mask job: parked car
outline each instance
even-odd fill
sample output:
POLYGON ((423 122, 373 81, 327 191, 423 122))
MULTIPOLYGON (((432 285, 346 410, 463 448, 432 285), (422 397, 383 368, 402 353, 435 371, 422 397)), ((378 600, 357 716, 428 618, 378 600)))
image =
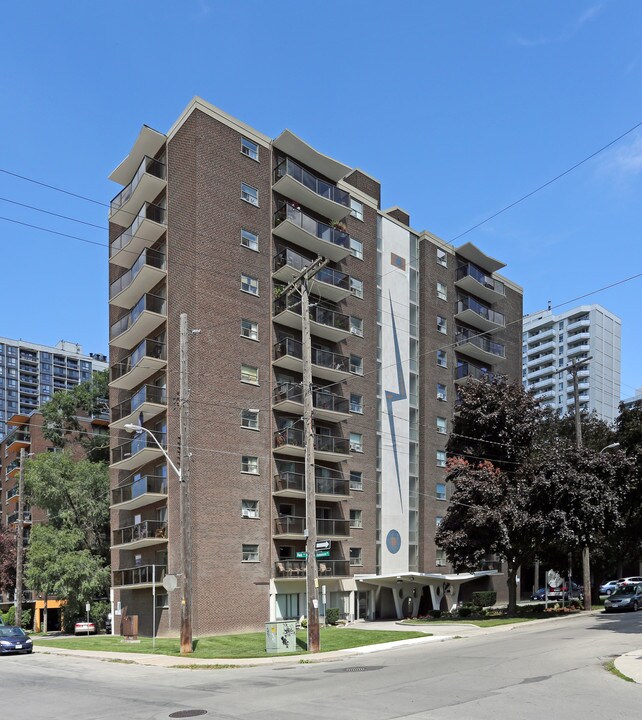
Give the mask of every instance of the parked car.
POLYGON ((79 620, 75 623, 74 630, 75 635, 84 634, 96 634, 97 630, 95 623, 93 621, 79 620))
POLYGON ((541 588, 534 592, 531 596, 531 600, 537 601, 541 601, 545 600, 546 594, 546 588, 541 588))
POLYGON ((618 582, 620 584, 642 584, 642 577, 638 576, 633 576, 631 577, 627 577, 619 579, 618 582))
POLYGON ((549 591, 548 596, 549 600, 565 600, 576 599, 583 600, 584 596, 583 587, 572 581, 571 582, 570 589, 567 581, 561 586, 557 588, 549 587, 549 591))
POLYGON ((626 610, 637 611, 642 605, 642 585, 637 585, 629 583, 619 585, 615 591, 605 600, 604 604, 606 613, 615 611, 626 610))
POLYGON ((0 628, 0 654, 19 653, 24 653, 29 654, 33 652, 33 645, 32 641, 24 630, 19 627, 2 625, 0 628))
POLYGON ((602 584, 599 589, 599 595, 609 595, 613 593, 617 587, 621 580, 611 580, 602 584))

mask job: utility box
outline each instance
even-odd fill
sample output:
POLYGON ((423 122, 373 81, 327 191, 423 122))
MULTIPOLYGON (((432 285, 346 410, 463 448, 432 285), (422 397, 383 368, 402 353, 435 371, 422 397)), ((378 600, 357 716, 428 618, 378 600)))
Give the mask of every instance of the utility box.
POLYGON ((289 653, 297 651, 296 636, 296 621, 288 620, 281 620, 272 622, 265 623, 266 653, 289 653))

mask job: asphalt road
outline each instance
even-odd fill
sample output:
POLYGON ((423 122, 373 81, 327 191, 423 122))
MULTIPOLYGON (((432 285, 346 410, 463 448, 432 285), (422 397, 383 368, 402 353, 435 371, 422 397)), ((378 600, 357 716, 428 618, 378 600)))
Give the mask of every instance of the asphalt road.
POLYGON ((438 720, 541 720, 545 718, 605 718, 642 716, 642 685, 626 682, 605 671, 602 664, 614 656, 642 647, 642 612, 634 614, 587 616, 531 625, 527 623, 503 632, 366 654, 337 662, 209 670, 168 669, 42 654, 0 657, 2 697, 0 717, 24 717, 30 720, 158 720, 178 711, 205 710, 204 718, 304 720, 309 718, 335 720, 386 720, 404 718, 438 720))

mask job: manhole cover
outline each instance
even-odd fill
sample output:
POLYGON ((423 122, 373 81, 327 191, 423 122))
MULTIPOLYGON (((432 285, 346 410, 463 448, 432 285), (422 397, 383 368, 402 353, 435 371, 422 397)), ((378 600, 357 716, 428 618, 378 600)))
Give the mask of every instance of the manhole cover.
POLYGON ((200 716, 207 714, 207 710, 197 709, 192 710, 183 710, 174 712, 169 715, 170 718, 190 718, 200 716))
POLYGON ((346 668, 328 670, 325 672, 332 673, 341 673, 362 672, 378 670, 383 669, 383 666, 355 666, 346 668))

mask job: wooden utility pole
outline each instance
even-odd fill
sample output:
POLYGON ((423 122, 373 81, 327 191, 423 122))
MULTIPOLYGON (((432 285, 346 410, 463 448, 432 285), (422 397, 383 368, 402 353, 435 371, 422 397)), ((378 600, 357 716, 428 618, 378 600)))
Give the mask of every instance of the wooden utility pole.
POLYGON ((24 447, 20 449, 20 463, 18 493, 18 528, 16 542, 17 547, 16 552, 16 602, 15 625, 21 628, 22 624, 23 577, 23 545, 24 511, 24 467, 26 455, 24 447))
POLYGON ((316 558, 316 501, 314 449, 313 401, 310 321, 309 282, 328 262, 319 257, 301 272, 302 273, 285 288, 286 297, 297 287, 301 294, 303 379, 302 388, 304 412, 303 419, 304 428, 306 512, 306 581, 307 603, 307 645, 309 653, 317 653, 320 649, 319 610, 318 589, 318 578, 316 558))
MULTIPOLYGON (((572 374, 573 386, 576 441, 576 446, 578 449, 582 447, 582 433, 579 394, 578 379, 578 372, 580 368, 591 360, 592 355, 579 361, 573 360, 570 365, 557 371, 558 373, 569 372, 572 374)), ((588 539, 586 539, 582 552, 583 577, 584 595, 584 610, 591 610, 592 606, 591 599, 590 553, 588 543, 588 539)), ((569 579, 569 599, 571 595, 570 578, 569 579)))
POLYGON ((181 547, 182 590, 181 601, 180 654, 189 654, 193 652, 192 631, 192 593, 191 516, 189 485, 189 404, 188 363, 188 335, 187 314, 183 313, 180 316, 180 331, 179 368, 180 381, 179 390, 179 410, 180 436, 179 440, 180 462, 179 466, 181 547))

